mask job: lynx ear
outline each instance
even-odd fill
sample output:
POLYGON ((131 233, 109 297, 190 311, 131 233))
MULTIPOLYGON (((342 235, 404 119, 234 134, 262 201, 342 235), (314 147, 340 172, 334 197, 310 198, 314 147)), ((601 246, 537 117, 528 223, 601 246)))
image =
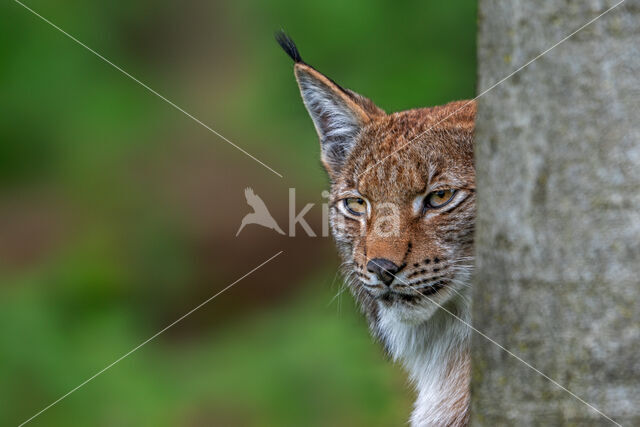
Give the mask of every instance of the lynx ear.
POLYGON ((310 66, 303 62, 295 45, 284 33, 278 33, 276 38, 282 47, 295 61, 294 71, 299 86, 303 101, 313 121, 321 143, 321 155, 323 163, 332 178, 338 174, 355 143, 356 136, 364 125, 378 116, 386 114, 369 100, 349 90, 343 88, 310 66))

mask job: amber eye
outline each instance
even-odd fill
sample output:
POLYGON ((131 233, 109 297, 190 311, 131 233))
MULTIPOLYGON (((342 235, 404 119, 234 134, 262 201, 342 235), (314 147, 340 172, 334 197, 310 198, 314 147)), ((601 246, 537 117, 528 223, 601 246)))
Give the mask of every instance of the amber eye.
POLYGON ((361 198, 345 198, 344 201, 344 205, 347 211, 352 214, 358 216, 363 215, 366 211, 366 201, 361 198))
POLYGON ((455 190, 448 189, 450 190, 440 190, 432 192, 427 195, 425 199, 425 208, 438 208, 442 207, 448 203, 452 200, 455 193, 455 190))

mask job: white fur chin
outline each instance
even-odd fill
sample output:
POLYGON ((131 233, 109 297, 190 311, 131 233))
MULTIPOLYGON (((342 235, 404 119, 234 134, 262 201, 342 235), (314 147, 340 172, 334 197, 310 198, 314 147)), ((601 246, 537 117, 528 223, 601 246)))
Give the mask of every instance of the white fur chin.
MULTIPOLYGON (((388 307, 380 306, 379 330, 394 359, 401 362, 407 370, 412 381, 417 389, 418 395, 410 421, 412 426, 465 426, 468 421, 469 383, 470 368, 469 351, 470 331, 468 326, 431 302, 425 301, 426 306, 414 308, 398 306, 388 307)), ((470 319, 469 307, 464 296, 457 296, 442 304, 445 308, 455 314, 468 323, 470 319)))

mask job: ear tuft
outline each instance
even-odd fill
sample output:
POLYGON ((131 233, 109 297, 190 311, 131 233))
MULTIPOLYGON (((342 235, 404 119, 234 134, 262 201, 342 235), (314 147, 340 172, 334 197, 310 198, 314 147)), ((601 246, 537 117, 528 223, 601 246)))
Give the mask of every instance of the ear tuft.
POLYGON ((321 150, 321 158, 329 174, 333 178, 338 175, 340 170, 356 142, 357 137, 364 125, 378 117, 385 115, 384 111, 380 109, 368 99, 350 90, 344 88, 303 61, 295 44, 282 30, 275 34, 276 40, 286 53, 295 61, 294 70, 304 104, 313 122, 320 140, 321 150))
POLYGON ((278 43, 287 54, 297 63, 304 63, 296 46, 292 39, 282 30, 275 32, 275 38, 278 43))

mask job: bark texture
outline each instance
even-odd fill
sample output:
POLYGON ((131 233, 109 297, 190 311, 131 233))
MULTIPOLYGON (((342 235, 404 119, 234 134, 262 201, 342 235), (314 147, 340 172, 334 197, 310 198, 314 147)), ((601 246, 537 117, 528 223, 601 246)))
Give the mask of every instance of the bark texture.
MULTIPOLYGON (((477 268, 474 284, 473 319, 475 327, 624 426, 640 426, 640 0, 628 0, 479 99, 476 138, 478 209, 476 241, 477 268)), ((472 425, 615 425, 478 334, 473 334, 472 425)), ((480 0, 478 49, 480 93, 616 3, 602 0, 578 1, 480 0)))

